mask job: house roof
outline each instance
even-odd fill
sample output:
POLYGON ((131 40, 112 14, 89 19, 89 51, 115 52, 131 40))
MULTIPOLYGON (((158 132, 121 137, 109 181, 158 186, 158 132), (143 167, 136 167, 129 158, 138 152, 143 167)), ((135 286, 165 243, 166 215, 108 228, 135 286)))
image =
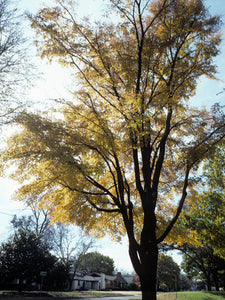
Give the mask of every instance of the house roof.
POLYGON ((134 281, 134 276, 123 276, 126 281, 128 284, 134 281))
POLYGON ((121 282, 127 284, 127 282, 123 276, 121 275, 117 275, 117 279, 121 282))
MULTIPOLYGON (((74 279, 86 281, 98 282, 101 278, 101 274, 102 275, 104 274, 97 273, 93 273, 88 275, 83 276, 80 274, 76 274, 74 279)), ((111 281, 118 280, 122 283, 126 284, 129 282, 119 273, 116 275, 105 275, 105 279, 111 281)))
POLYGON ((91 275, 89 276, 97 277, 101 277, 101 274, 99 273, 92 273, 88 275, 91 275))
POLYGON ((86 281, 90 281, 97 282, 100 280, 100 277, 95 277, 87 275, 86 275, 82 278, 86 281))

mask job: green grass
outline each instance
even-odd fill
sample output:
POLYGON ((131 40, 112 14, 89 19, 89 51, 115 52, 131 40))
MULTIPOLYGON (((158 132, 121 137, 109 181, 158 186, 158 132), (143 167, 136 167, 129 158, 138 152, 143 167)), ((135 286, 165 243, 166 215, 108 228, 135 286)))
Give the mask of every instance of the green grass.
POLYGON ((169 293, 158 295, 157 300, 176 300, 174 299, 181 300, 224 300, 225 298, 225 293, 223 292, 177 292, 177 299, 176 297, 176 293, 169 293))

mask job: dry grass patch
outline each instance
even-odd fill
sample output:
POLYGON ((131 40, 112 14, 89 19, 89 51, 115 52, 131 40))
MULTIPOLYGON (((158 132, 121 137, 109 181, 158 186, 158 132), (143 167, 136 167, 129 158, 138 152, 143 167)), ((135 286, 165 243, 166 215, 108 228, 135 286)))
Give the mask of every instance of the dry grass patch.
POLYGON ((111 297, 122 296, 141 295, 141 293, 139 292, 127 291, 96 291, 92 290, 94 291, 83 291, 61 292, 52 292, 54 291, 45 292, 41 293, 37 291, 35 292, 25 292, 19 293, 16 291, 0 291, 0 299, 11 300, 38 300, 47 299, 51 300, 51 298, 61 299, 78 298, 92 298, 96 297, 97 298, 108 297, 113 296, 111 297))
POLYGON ((177 292, 177 294, 175 293, 170 293, 162 294, 157 296, 157 300, 224 300, 225 298, 225 293, 223 292, 177 292))

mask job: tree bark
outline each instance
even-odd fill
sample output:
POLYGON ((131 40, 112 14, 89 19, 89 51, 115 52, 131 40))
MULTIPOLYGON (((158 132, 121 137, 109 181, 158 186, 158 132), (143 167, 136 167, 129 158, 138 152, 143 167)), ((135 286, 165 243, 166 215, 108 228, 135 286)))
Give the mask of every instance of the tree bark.
POLYGON ((207 276, 207 287, 208 291, 212 291, 212 287, 211 280, 209 276, 207 276))
POLYGON ((219 286, 218 275, 217 271, 214 271, 213 274, 213 281, 215 285, 216 291, 219 291, 219 286))
POLYGON ((142 262, 141 271, 139 275, 140 280, 141 284, 142 296, 142 300, 156 300, 156 295, 157 273, 158 253, 158 249, 157 244, 150 244, 148 248, 143 250, 145 251, 141 253, 141 260, 142 262))
POLYGON ((130 257, 136 272, 139 277, 140 282, 141 286, 142 296, 142 300, 156 300, 156 296, 157 288, 156 290, 157 278, 157 274, 158 252, 158 247, 156 243, 152 244, 150 244, 148 248, 141 246, 140 247, 138 253, 139 259, 139 263, 137 260, 137 254, 136 249, 132 249, 132 245, 130 245, 130 257))
POLYGON ((23 278, 19 278, 18 290, 20 294, 21 293, 23 289, 23 278))

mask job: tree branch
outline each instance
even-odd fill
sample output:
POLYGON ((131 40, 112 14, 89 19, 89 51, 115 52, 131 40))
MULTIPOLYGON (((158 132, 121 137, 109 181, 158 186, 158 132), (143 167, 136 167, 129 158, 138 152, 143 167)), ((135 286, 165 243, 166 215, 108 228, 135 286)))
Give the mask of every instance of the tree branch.
POLYGON ((188 182, 189 176, 190 168, 187 167, 186 171, 185 176, 182 193, 182 195, 178 205, 176 214, 173 218, 164 232, 157 240, 157 243, 161 243, 166 237, 169 234, 177 220, 182 210, 184 203, 185 199, 186 199, 188 182))

